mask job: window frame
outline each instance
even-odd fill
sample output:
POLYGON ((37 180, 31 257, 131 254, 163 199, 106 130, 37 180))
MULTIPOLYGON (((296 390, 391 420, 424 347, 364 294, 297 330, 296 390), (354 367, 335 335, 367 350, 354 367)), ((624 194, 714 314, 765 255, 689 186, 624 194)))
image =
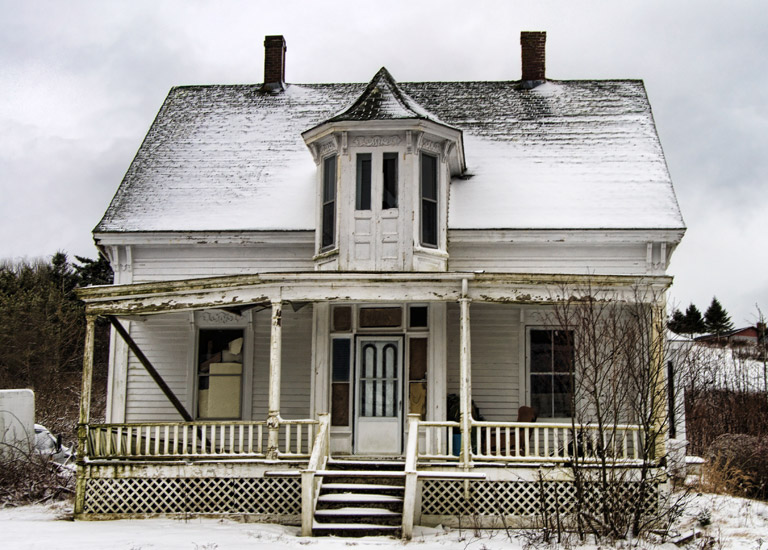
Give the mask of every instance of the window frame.
POLYGON ((382 193, 381 200, 381 210, 390 210, 397 209, 399 204, 399 153, 395 152, 383 152, 381 156, 381 164, 382 178, 381 189, 382 193), (388 186, 387 173, 387 160, 393 161, 393 171, 392 169, 393 179, 390 186, 388 186), (392 193, 392 203, 387 203, 387 194, 388 188, 392 193))
POLYGON ((337 245, 337 224, 338 178, 338 154, 333 154, 323 158, 322 163, 323 168, 322 170, 320 196, 320 224, 319 249, 322 252, 334 249, 337 245), (329 181, 329 168, 333 166, 333 181, 329 181), (330 224, 329 231, 326 231, 326 224, 330 224), (325 239, 327 235, 329 240, 325 239))
MULTIPOLYGON (((526 338, 527 402, 529 406, 534 406, 533 397, 533 377, 547 375, 554 381, 555 376, 569 375, 571 384, 570 390, 568 406, 572 407, 576 386, 575 363, 576 351, 575 333, 574 329, 551 326, 527 326, 526 331, 526 338), (555 371, 554 338, 550 339, 551 345, 550 349, 552 370, 548 372, 534 372, 532 368, 533 356, 532 336, 534 332, 548 332, 552 333, 561 332, 570 333, 571 361, 571 367, 569 371, 555 371)), ((572 419, 574 411, 570 410, 570 415, 563 415, 555 416, 554 395, 554 382, 549 395, 550 411, 546 412, 536 409, 537 417, 555 420, 560 419, 572 419)))
POLYGON ((439 210, 440 204, 440 196, 439 157, 421 150, 419 157, 419 244, 425 248, 435 249, 439 248, 440 242, 440 214, 439 210), (426 198, 424 192, 425 188, 424 165, 425 157, 434 161, 434 198, 426 198), (434 232, 434 242, 428 242, 425 238, 425 232, 427 228, 425 222, 425 203, 432 205, 434 210, 433 228, 431 228, 434 232))
POLYGON ((246 386, 249 382, 246 375, 246 365, 249 358, 248 349, 248 331, 246 326, 220 326, 196 325, 195 330, 195 352, 193 357, 194 373, 194 389, 193 404, 194 417, 196 421, 239 421, 250 417, 250 410, 246 416, 246 402, 244 393, 246 386), (210 373, 204 374, 200 372, 201 363, 200 358, 201 335, 203 331, 210 332, 238 332, 242 341, 240 354, 240 374, 218 374, 214 375, 210 373), (200 404, 201 378, 208 378, 210 390, 210 378, 239 378, 239 416, 231 417, 215 417, 211 416, 201 417, 200 412, 200 404))
POLYGON ((370 211, 373 187, 373 172, 372 168, 373 164, 373 156, 371 152, 356 153, 356 173, 355 202, 355 210, 360 211, 370 211), (367 182, 363 179, 367 175, 367 182))

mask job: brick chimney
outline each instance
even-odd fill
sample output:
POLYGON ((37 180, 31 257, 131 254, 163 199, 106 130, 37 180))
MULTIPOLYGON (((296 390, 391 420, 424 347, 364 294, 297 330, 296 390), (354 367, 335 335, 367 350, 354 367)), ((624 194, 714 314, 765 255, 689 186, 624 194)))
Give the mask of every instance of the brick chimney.
POLYGON ((535 87, 545 82, 545 54, 546 32, 542 32, 522 31, 520 37, 522 57, 522 72, 521 83, 523 88, 530 89, 535 87))
POLYGON ((279 92, 285 89, 285 54, 287 50, 285 39, 282 35, 274 35, 270 36, 265 36, 264 45, 265 49, 264 68, 264 81, 262 91, 279 92))

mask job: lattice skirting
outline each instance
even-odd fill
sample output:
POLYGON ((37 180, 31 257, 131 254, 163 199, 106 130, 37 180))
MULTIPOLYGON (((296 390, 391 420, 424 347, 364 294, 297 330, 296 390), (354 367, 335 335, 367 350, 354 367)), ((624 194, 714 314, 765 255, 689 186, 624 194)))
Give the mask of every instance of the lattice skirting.
MULTIPOLYGON (((532 516, 541 514, 543 509, 550 513, 557 511, 561 514, 568 514, 574 512, 578 501, 576 487, 572 481, 547 481, 542 483, 537 481, 470 481, 465 495, 465 482, 458 480, 425 480, 423 484, 421 504, 421 515, 449 516, 532 516)), ((625 504, 635 502, 639 495, 637 482, 623 482, 618 484, 612 496, 614 502, 625 504)), ((603 499, 598 484, 590 483, 585 486, 583 501, 587 507, 597 510, 603 499)), ((659 487, 655 484, 644 496, 645 506, 649 513, 655 511, 659 503, 659 487)))
POLYGON ((272 477, 268 478, 125 478, 115 479, 103 478, 87 479, 84 514, 246 514, 276 516, 298 516, 301 512, 301 482, 299 477, 272 477))

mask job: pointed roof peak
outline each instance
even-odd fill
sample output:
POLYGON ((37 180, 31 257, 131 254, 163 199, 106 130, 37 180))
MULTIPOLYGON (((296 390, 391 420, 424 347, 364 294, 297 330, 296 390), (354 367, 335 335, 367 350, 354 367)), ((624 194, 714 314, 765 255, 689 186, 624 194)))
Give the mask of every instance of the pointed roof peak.
POLYGON ((440 120, 424 108, 401 89, 386 67, 381 67, 370 81, 363 93, 348 107, 325 122, 382 120, 403 119, 424 119, 443 124, 440 120))

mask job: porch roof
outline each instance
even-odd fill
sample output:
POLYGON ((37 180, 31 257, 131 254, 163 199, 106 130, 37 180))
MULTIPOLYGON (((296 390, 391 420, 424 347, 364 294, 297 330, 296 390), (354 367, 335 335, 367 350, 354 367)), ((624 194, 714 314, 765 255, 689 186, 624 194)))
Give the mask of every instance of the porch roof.
POLYGON ((524 304, 552 304, 571 297, 593 297, 599 299, 653 302, 658 300, 673 281, 669 276, 636 276, 512 273, 411 272, 393 273, 351 272, 293 272, 289 273, 269 273, 89 287, 77 290, 78 297, 86 303, 86 314, 125 316, 159 314, 174 311, 189 311, 207 309, 221 309, 239 311, 276 301, 293 302, 346 301, 383 302, 406 301, 455 301, 463 297, 462 282, 467 281, 466 297, 473 301, 524 304))

